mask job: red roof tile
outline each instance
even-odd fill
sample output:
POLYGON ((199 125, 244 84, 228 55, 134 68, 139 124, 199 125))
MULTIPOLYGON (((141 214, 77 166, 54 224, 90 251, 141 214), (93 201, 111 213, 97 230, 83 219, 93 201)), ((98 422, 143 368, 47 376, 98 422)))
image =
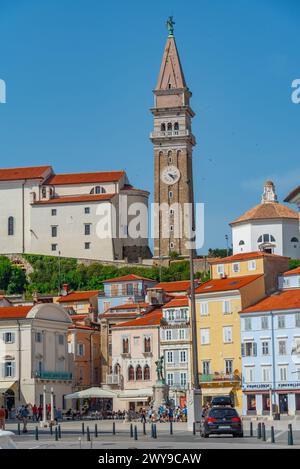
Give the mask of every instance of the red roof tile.
POLYGON ((131 274, 123 276, 109 279, 104 280, 102 283, 110 283, 126 281, 142 280, 151 282, 155 283, 156 281, 152 279, 147 278, 140 276, 132 274, 131 274))
POLYGON ((110 307, 108 311, 116 310, 120 310, 139 309, 144 309, 149 307, 150 306, 149 303, 144 303, 140 302, 142 303, 131 303, 114 306, 110 307))
POLYGON ((266 253, 261 251, 254 251, 256 252, 241 253, 230 256, 223 258, 215 259, 210 261, 208 258, 208 260, 210 264, 220 264, 238 261, 260 258, 268 257, 269 258, 283 258, 288 259, 288 257, 281 256, 279 255, 266 253))
POLYGON ((37 201, 32 204, 35 205, 46 205, 70 203, 91 202, 96 202, 110 200, 117 194, 113 193, 111 194, 105 194, 89 195, 91 194, 76 196, 66 196, 50 198, 51 199, 37 201))
POLYGON ((119 324, 113 326, 113 328, 138 327, 154 326, 159 325, 162 318, 162 310, 158 308, 151 312, 144 315, 134 320, 119 324))
POLYGON ((300 266, 296 268, 288 271, 283 274, 285 276, 300 275, 300 266))
POLYGON ((58 185, 79 184, 94 183, 115 182, 119 181, 126 173, 123 171, 109 171, 107 172, 99 172, 77 173, 61 174, 57 174, 53 176, 47 181, 47 185, 58 185))
MULTIPOLYGON (((168 293, 177 292, 187 292, 190 288, 190 281, 188 280, 182 280, 184 281, 164 282, 158 283, 154 288, 164 289, 163 290, 168 293)), ((197 285, 200 283, 197 281, 195 281, 195 285, 197 285)))
POLYGON ((4 319, 25 318, 29 312, 33 307, 34 306, 11 306, 7 307, 0 307, 0 320, 4 319))
POLYGON ((47 166, 26 167, 12 168, 0 168, 0 181, 7 181, 27 179, 37 179, 46 177, 49 170, 53 170, 51 166, 47 165, 47 166))
POLYGON ((277 310, 300 309, 300 290, 283 290, 265 298, 254 305, 243 310, 242 313, 250 312, 254 312, 273 311, 277 310))
POLYGON ((90 330, 94 330, 94 328, 91 328, 93 327, 78 324, 74 324, 70 326, 68 326, 68 329, 77 329, 90 330))
POLYGON ((276 202, 272 203, 263 203, 259 204, 247 211, 237 219, 230 223, 230 225, 233 225, 253 220, 274 219, 280 219, 284 218, 291 219, 298 219, 298 213, 286 206, 282 204, 276 202))
POLYGON ((184 296, 186 297, 178 297, 173 299, 169 302, 164 305, 163 304, 163 308, 183 307, 189 305, 189 301, 188 297, 184 296))
POLYGON ((196 294, 205 294, 213 292, 217 292, 228 291, 238 290, 243 287, 258 279, 259 278, 263 277, 263 273, 259 275, 255 275, 239 277, 228 278, 220 279, 213 279, 206 282, 199 286, 195 291, 196 294))
POLYGON ((295 197, 300 193, 300 186, 297 187, 289 193, 287 197, 285 198, 284 202, 292 202, 295 197))
POLYGON ((76 314, 70 315, 70 317, 72 320, 73 321, 81 320, 84 319, 88 318, 88 313, 84 314, 76 314))
POLYGON ((71 302, 76 301, 80 301, 89 300, 91 297, 98 296, 99 290, 94 290, 96 291, 82 291, 72 292, 64 296, 61 296, 58 300, 59 303, 71 302))

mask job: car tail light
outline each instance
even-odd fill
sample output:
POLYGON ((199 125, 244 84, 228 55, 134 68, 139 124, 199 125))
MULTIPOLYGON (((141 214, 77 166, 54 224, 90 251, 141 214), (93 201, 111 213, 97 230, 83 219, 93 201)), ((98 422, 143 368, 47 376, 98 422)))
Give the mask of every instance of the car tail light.
POLYGON ((211 417, 207 418, 207 422, 215 422, 218 420, 215 418, 209 418, 211 417))
POLYGON ((238 417, 233 417, 232 420, 232 422, 241 422, 241 419, 238 417))

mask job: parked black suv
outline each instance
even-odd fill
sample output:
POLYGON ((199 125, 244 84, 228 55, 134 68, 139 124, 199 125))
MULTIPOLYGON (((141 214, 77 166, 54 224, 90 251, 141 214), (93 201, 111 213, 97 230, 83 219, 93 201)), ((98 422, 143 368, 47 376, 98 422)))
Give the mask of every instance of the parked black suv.
POLYGON ((230 407, 225 407, 217 406, 209 409, 205 415, 202 421, 201 435, 205 438, 207 438, 212 434, 231 434, 235 437, 243 437, 243 429, 241 420, 236 410, 230 407))

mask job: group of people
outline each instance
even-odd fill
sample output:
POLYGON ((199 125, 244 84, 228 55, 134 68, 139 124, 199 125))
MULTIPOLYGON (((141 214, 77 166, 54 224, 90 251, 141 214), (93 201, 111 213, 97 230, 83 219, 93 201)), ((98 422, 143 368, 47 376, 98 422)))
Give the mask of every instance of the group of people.
POLYGON ((146 408, 141 408, 139 412, 139 417, 140 415, 141 422, 158 422, 156 421, 163 422, 185 422, 187 419, 187 410, 186 406, 181 407, 179 406, 174 407, 162 404, 157 411, 151 406, 146 412, 146 408))

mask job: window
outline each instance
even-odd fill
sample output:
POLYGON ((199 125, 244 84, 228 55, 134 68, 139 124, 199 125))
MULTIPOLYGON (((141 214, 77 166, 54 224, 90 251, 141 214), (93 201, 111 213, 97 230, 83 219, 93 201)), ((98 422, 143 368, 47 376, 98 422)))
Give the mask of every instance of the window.
POLYGON ((187 354, 186 350, 180 350, 179 356, 180 358, 180 363, 186 363, 187 361, 187 354))
POLYGON ((293 243, 298 243, 299 242, 298 238, 294 237, 291 239, 292 244, 293 243))
POLYGON ((258 238, 257 242, 260 243, 264 242, 265 243, 274 242, 276 241, 273 235, 268 234, 264 234, 262 235, 258 238))
POLYGON ((129 339, 127 338, 123 338, 122 341, 122 353, 124 354, 128 354, 129 352, 129 339))
POLYGON ((279 377, 280 381, 287 381, 287 366, 279 366, 279 377))
POLYGON ((102 194, 106 193, 106 191, 103 186, 96 186, 95 189, 95 194, 102 194))
POLYGON ((149 365, 146 364, 144 367, 144 380, 150 380, 150 369, 149 365))
POLYGON ((178 336, 179 340, 184 340, 186 337, 186 330, 184 329, 179 329, 178 332, 178 336))
POLYGON ((232 265, 232 269, 234 273, 236 273, 240 272, 240 264, 239 262, 237 263, 233 263, 232 265))
POLYGON ((57 251, 57 244, 51 244, 51 251, 57 251))
POLYGON ((206 328, 204 329, 200 329, 200 341, 202 345, 206 345, 210 343, 210 329, 206 328))
POLYGON ((226 343, 231 343, 232 341, 232 327, 230 326, 227 326, 223 327, 223 342, 226 343))
POLYGON ((167 360, 165 361, 168 363, 173 363, 174 359, 173 361, 174 358, 173 351, 167 351, 166 356, 167 360))
POLYGON ((278 329, 284 329, 285 327, 285 316, 278 316, 278 329))
POLYGON ((210 361, 203 361, 202 364, 202 370, 203 374, 210 374, 210 361))
POLYGON ((245 372, 246 382, 249 383, 250 383, 254 381, 254 368, 252 367, 247 367, 245 368, 245 372))
POLYGON ((85 242, 84 245, 85 249, 87 250, 91 249, 90 248, 91 243, 89 242, 85 242))
POLYGON ((256 269, 256 262, 255 260, 252 260, 248 261, 248 270, 251 271, 255 271, 256 269))
POLYGON ((201 302, 200 305, 200 312, 201 316, 207 316, 209 313, 208 306, 208 302, 201 302))
POLYGON ((223 275, 224 273, 224 264, 218 264, 217 267, 217 271, 219 275, 223 275))
POLYGON ((223 303, 223 314, 230 314, 231 312, 231 301, 229 300, 224 300, 223 303))
POLYGON ((172 198, 173 196, 173 192, 171 191, 169 191, 169 198, 172 198))
POLYGON ((35 342, 40 343, 42 342, 42 333, 40 332, 35 332, 35 342))
POLYGON ((15 342, 15 334, 11 332, 5 332, 3 335, 3 340, 5 344, 11 344, 15 342))
POLYGON ((84 234, 86 235, 90 235, 91 233, 91 224, 84 224, 84 234))
POLYGON ((300 327, 300 313, 296 313, 295 316, 295 327, 300 327))
POLYGON ((60 334, 58 337, 58 344, 60 345, 64 345, 64 335, 60 334))
POLYGON ((179 126, 178 122, 175 122, 174 125, 174 130, 177 131, 179 130, 179 126))
POLYGON ((245 357, 257 356, 257 344, 254 342, 245 342, 243 343, 242 344, 242 356, 245 357))
POLYGON ((5 361, 4 364, 4 377, 7 378, 13 378, 15 375, 15 362, 13 361, 5 361))
POLYGON ((266 316, 262 316, 261 319, 261 329, 265 330, 269 329, 269 318, 266 316))
POLYGON ((86 214, 90 214, 90 207, 85 207, 84 210, 85 215, 86 214))
POLYGON ((8 234, 9 236, 13 236, 14 234, 14 219, 11 215, 8 219, 8 234))
POLYGON ((173 249, 174 247, 174 243, 172 242, 170 242, 170 248, 173 249))
POLYGON ((134 381, 135 374, 134 372, 134 368, 131 364, 128 368, 128 380, 130 381, 134 381))
POLYGON ((146 353, 150 353, 151 351, 151 341, 150 337, 145 337, 144 340, 144 352, 146 353))
POLYGON ((269 341, 263 341, 262 344, 262 355, 264 355, 265 356, 270 354, 270 345, 269 341))
POLYGON ((225 362, 225 374, 227 375, 231 375, 233 372, 233 360, 231 359, 226 359, 225 362))
POLYGON ((279 340, 278 343, 278 351, 279 355, 286 355, 287 353, 286 344, 286 340, 279 340))
POLYGON ((239 241, 239 246, 241 246, 245 245, 245 242, 242 240, 239 241))
POLYGON ((261 367, 261 370, 262 382, 270 382, 271 380, 271 369, 268 365, 268 367, 261 367))
POLYGON ((51 209, 51 216, 56 216, 57 214, 57 209, 51 209))
POLYGON ((139 365, 137 365, 136 370, 136 378, 137 382, 138 380, 142 380, 143 378, 142 367, 139 365))
POLYGON ((251 331, 252 329, 252 323, 251 318, 246 318, 244 319, 245 331, 251 331))
POLYGON ((59 228, 55 225, 53 226, 51 226, 51 236, 53 237, 57 237, 58 229, 59 228))
POLYGON ((174 382, 174 374, 172 373, 167 373, 167 382, 168 386, 173 386, 174 382))
POLYGON ((180 386, 185 387, 187 384, 187 373, 183 372, 181 372, 180 375, 180 386))
POLYGON ((84 344, 80 343, 78 343, 77 350, 77 355, 81 357, 85 356, 84 355, 84 344))
POLYGON ((166 131, 166 127, 165 123, 162 123, 160 128, 161 130, 161 132, 165 132, 166 131))
POLYGON ((172 340, 172 330, 166 330, 165 334, 166 340, 172 340))
POLYGON ((172 123, 168 123, 167 125, 167 129, 168 131, 172 131, 172 123))

